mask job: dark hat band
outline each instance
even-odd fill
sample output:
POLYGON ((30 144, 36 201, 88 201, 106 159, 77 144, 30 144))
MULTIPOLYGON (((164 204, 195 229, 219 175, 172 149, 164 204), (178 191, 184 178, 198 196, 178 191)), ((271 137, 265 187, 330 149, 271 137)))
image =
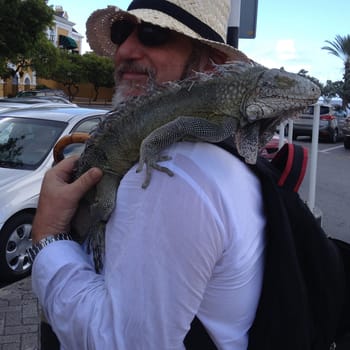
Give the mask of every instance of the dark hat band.
POLYGON ((164 13, 174 18, 191 29, 205 39, 217 42, 224 43, 224 41, 220 35, 207 25, 191 14, 185 10, 176 5, 165 0, 133 0, 129 6, 127 10, 142 9, 147 9, 156 10, 164 13))

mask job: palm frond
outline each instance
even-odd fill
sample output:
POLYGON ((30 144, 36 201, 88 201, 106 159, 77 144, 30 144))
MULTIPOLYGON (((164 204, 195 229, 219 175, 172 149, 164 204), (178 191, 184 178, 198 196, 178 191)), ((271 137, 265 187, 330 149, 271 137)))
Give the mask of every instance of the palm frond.
POLYGON ((336 35, 334 41, 326 40, 325 42, 331 46, 325 46, 321 48, 325 50, 326 50, 331 54, 342 59, 345 64, 350 58, 350 35, 344 36, 344 37, 340 35, 336 35))

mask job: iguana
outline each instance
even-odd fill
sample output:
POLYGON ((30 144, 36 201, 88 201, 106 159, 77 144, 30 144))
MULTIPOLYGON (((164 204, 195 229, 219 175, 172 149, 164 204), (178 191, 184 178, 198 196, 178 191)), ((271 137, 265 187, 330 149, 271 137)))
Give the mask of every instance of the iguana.
POLYGON ((96 166, 102 169, 104 174, 101 181, 83 199, 72 225, 75 230, 75 238, 80 241, 88 237, 89 245, 93 252, 96 270, 101 271, 104 251, 104 235, 105 225, 115 205, 116 190, 123 176, 139 159, 138 172, 146 165, 146 177, 142 186, 146 188, 150 181, 152 168, 172 175, 172 171, 157 164, 167 158, 161 155, 161 151, 173 143, 181 140, 200 141, 215 143, 234 135, 237 151, 249 163, 255 163, 259 151, 273 135, 277 125, 286 119, 295 116, 309 105, 316 102, 320 94, 319 88, 308 79, 296 74, 286 72, 282 69, 269 69, 256 64, 236 63, 215 66, 214 72, 207 74, 199 73, 197 77, 174 83, 169 83, 156 88, 142 96, 132 98, 120 104, 105 116, 104 120, 87 142, 85 149, 78 160, 74 178, 78 177, 89 168, 96 166))

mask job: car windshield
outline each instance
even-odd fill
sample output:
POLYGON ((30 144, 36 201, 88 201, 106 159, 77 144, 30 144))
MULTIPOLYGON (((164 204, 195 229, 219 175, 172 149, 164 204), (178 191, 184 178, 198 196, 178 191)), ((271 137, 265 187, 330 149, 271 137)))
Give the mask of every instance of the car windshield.
POLYGON ((42 163, 47 156, 67 125, 65 122, 36 119, 5 117, 0 119, 0 167, 34 170, 42 163))

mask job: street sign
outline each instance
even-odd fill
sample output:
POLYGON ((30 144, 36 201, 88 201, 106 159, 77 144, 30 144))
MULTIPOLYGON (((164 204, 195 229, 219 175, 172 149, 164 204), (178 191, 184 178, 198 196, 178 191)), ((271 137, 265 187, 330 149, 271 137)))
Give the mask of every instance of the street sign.
POLYGON ((238 38, 246 38, 250 39, 255 38, 256 34, 257 10, 258 0, 231 0, 231 10, 228 24, 227 43, 237 48, 238 46, 238 38))
POLYGON ((257 11, 258 5, 258 0, 241 0, 240 16, 239 33, 239 38, 250 39, 255 38, 256 36, 257 11))

